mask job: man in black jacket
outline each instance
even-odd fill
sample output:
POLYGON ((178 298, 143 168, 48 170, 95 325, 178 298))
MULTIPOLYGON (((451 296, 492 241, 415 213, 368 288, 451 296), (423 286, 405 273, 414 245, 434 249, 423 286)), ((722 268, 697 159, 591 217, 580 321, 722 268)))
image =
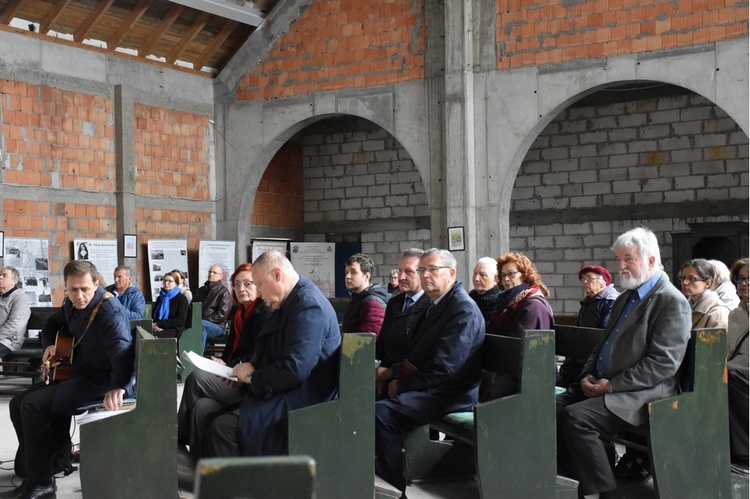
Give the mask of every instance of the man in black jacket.
POLYGON ((199 288, 196 294, 195 301, 202 302, 202 337, 204 350, 207 338, 217 337, 223 335, 231 305, 231 295, 228 289, 223 285, 224 270, 218 265, 214 265, 209 268, 208 278, 204 285, 199 288))

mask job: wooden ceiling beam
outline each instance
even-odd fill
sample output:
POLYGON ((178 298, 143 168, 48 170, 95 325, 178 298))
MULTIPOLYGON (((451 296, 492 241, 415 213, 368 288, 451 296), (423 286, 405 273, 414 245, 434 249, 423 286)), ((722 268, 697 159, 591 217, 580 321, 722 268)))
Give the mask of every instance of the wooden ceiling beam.
POLYGON ((222 27, 197 60, 194 61, 194 69, 201 70, 208 59, 215 51, 229 36, 239 24, 235 21, 226 21, 222 27))
POLYGON ((4 10, 0 19, 0 23, 7 25, 11 22, 15 15, 20 9, 23 2, 23 0, 11 0, 4 10))
POLYGON ((108 50, 113 51, 118 47, 123 38, 145 13, 153 2, 150 0, 139 0, 138 4, 133 9, 128 17, 108 42, 108 50))
POLYGON ((195 20, 190 28, 185 33, 181 39, 166 58, 167 63, 172 64, 175 62, 180 54, 185 48, 200 32, 210 20, 211 14, 204 12, 202 12, 195 20))
POLYGON ((77 42, 81 42, 87 38, 89 34, 100 20, 106 13, 111 5, 113 4, 114 0, 100 0, 97 5, 97 6, 89 15, 86 19, 76 30, 74 34, 74 40, 77 42))
POLYGON ((170 9, 162 21, 154 29, 146 42, 140 47, 138 49, 139 56, 145 57, 149 55, 153 48, 164 35, 169 30, 176 20, 181 14, 184 9, 183 5, 174 4, 170 9))
POLYGON ((57 0, 53 5, 50 10, 40 23, 40 34, 46 34, 52 27, 57 21, 65 8, 70 4, 71 0, 57 0))

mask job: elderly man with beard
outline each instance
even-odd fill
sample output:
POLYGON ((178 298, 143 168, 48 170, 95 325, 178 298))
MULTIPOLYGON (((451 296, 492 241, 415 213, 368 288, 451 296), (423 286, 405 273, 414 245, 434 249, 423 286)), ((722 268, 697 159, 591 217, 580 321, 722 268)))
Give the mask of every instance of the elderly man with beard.
POLYGON ((579 480, 579 495, 588 498, 620 498, 606 446, 599 436, 617 434, 647 422, 647 403, 674 395, 678 390, 678 370, 685 355, 691 328, 691 311, 687 300, 670 282, 663 270, 658 243, 654 233, 644 228, 635 228, 621 235, 613 245, 622 286, 627 289, 615 301, 602 341, 592 353, 583 369, 579 382, 557 397, 558 425, 558 464, 562 473, 579 480))

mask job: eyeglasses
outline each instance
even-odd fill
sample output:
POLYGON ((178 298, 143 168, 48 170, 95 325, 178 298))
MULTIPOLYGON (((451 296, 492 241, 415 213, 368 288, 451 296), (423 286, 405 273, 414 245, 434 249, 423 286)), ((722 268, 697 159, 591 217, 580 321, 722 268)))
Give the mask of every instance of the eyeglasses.
POLYGON ((709 279, 696 278, 698 277, 690 276, 686 276, 681 274, 677 276, 677 278, 678 282, 682 282, 686 281, 690 283, 701 282, 707 281, 709 279))
POLYGON ((733 278, 733 282, 734 282, 737 284, 744 282, 750 282, 750 278, 748 276, 744 276, 739 274, 733 278))
POLYGON ((452 267, 446 266, 429 266, 427 267, 420 267, 417 269, 417 273, 422 274, 423 274, 427 272, 431 274, 435 274, 439 269, 448 269, 452 267))
POLYGON ((579 280, 583 283, 589 283, 597 281, 604 279, 598 276, 586 276, 582 278, 579 280))
POLYGON ((162 283, 175 283, 175 280, 171 279, 163 279, 162 283))
POLYGON ((500 280, 508 279, 512 279, 514 278, 516 274, 523 274, 522 272, 515 270, 504 274, 500 274, 499 276, 500 280))
POLYGON ((252 286, 254 286, 254 282, 252 281, 246 281, 244 282, 235 282, 232 287, 237 290, 241 289, 242 288, 248 289, 252 286))

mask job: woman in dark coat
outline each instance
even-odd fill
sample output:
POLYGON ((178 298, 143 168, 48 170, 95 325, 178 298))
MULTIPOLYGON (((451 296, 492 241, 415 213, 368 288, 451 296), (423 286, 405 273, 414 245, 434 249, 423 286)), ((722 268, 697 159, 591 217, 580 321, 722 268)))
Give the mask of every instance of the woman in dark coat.
POLYGON ((188 315, 189 304, 185 296, 180 293, 180 288, 176 285, 177 280, 176 276, 171 272, 164 275, 162 281, 163 287, 157 299, 152 312, 152 328, 154 335, 160 338, 179 338, 185 329, 188 315))

